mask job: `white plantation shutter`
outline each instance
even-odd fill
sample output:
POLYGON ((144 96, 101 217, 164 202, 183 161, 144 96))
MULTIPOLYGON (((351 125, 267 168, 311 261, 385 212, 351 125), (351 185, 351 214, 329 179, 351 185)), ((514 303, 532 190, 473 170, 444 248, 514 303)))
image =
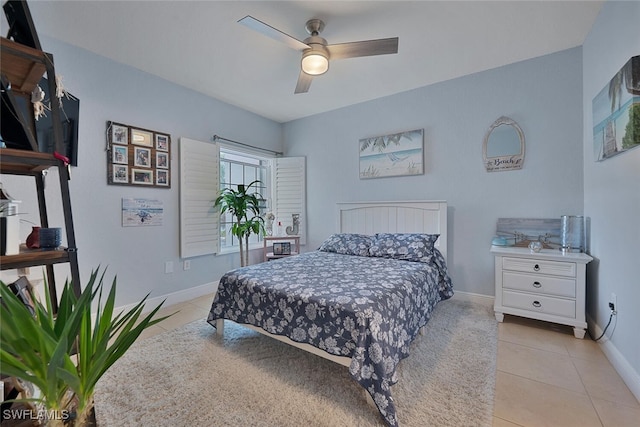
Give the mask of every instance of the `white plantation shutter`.
POLYGON ((292 226, 292 214, 300 214, 300 224, 299 228, 300 244, 306 244, 306 173, 305 168, 306 166, 304 157, 282 157, 274 160, 272 169, 273 211, 276 217, 274 224, 274 232, 278 221, 282 221, 282 234, 284 235, 287 226, 292 226))
POLYGON ((217 253, 219 249, 219 213, 213 208, 213 204, 219 192, 219 148, 218 144, 193 140, 185 138, 180 138, 180 257, 185 258, 217 253))

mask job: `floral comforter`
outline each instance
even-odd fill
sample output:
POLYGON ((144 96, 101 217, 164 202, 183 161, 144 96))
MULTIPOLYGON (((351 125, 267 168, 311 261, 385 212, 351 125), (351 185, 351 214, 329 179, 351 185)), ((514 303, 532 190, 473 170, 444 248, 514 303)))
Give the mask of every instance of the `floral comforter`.
POLYGON ((401 359, 408 357, 410 345, 421 327, 427 323, 433 309, 438 302, 452 296, 453 292, 444 259, 436 250, 431 263, 417 262, 368 256, 345 255, 329 252, 316 251, 230 271, 222 277, 207 320, 215 327, 215 320, 221 318, 260 327, 269 333, 286 336, 295 341, 310 344, 331 354, 351 358, 350 375, 369 392, 387 425, 394 426, 398 424, 390 387, 397 382, 396 369, 401 359))

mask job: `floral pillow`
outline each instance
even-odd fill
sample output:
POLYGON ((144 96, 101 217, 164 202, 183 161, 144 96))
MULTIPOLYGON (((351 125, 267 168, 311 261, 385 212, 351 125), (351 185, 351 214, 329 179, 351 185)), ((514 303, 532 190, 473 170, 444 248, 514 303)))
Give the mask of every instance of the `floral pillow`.
POLYGON ((318 250, 326 252, 332 252, 340 254, 364 256, 369 256, 369 249, 373 241, 373 237, 368 235, 358 234, 341 233, 339 234, 333 234, 323 242, 318 250))
POLYGON ((373 242, 369 249, 369 256, 389 258, 428 263, 431 262, 435 248, 434 245, 440 234, 397 233, 377 233, 373 242))

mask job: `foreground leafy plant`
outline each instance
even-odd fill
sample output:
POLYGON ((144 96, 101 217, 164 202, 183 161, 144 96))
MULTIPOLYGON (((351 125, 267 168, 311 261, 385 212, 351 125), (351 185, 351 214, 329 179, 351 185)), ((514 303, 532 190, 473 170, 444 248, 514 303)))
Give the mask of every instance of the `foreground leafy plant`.
POLYGON ((77 413, 76 425, 83 425, 92 408, 95 386, 104 373, 126 352, 145 329, 170 316, 152 319, 161 307, 164 301, 142 318, 142 312, 148 295, 131 309, 114 315, 116 287, 115 277, 103 307, 102 301, 104 272, 99 276, 98 270, 92 271, 90 279, 79 297, 74 294, 70 281, 66 281, 62 292, 57 315, 53 313, 51 297, 45 282, 45 305, 32 296, 35 306, 35 316, 30 312, 24 304, 4 283, 0 282, 0 318, 0 373, 18 378, 32 384, 40 390, 41 395, 36 398, 22 399, 40 404, 49 414, 60 414, 50 418, 50 425, 61 425, 71 412, 77 413), (98 308, 93 323, 91 309, 97 297, 98 308))

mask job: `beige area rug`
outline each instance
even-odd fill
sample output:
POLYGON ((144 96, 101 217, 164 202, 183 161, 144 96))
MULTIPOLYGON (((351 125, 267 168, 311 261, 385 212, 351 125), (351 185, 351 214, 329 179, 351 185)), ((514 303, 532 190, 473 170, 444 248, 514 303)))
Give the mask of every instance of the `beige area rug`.
MULTIPOLYGON (((224 341, 216 336, 213 328, 203 320, 138 342, 105 375, 98 384, 95 399, 98 427, 125 426, 274 426, 282 427, 319 426, 371 426, 384 425, 378 411, 366 401, 363 389, 349 376, 347 368, 226 321, 224 341)), ((412 344, 411 355, 399 364, 399 382, 392 387, 400 426, 491 426, 495 383, 497 340, 497 324, 489 308, 476 304, 454 300, 439 303, 424 331, 412 344)))

